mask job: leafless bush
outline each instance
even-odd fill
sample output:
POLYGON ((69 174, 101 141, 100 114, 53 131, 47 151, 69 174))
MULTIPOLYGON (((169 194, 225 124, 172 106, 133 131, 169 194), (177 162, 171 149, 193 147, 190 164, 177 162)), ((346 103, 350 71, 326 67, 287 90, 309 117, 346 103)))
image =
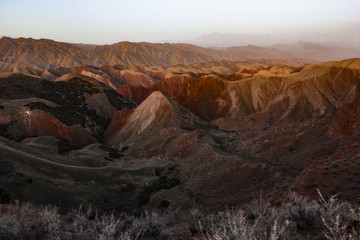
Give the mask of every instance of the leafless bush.
POLYGON ((320 201, 310 201, 306 198, 292 193, 289 197, 290 201, 281 207, 274 208, 261 199, 253 202, 242 209, 236 208, 211 213, 198 209, 194 209, 184 216, 176 218, 168 212, 145 212, 140 216, 134 216, 122 213, 99 216, 91 207, 74 210, 65 215, 60 215, 57 208, 49 206, 43 207, 35 207, 29 204, 0 205, 0 240, 11 239, 62 239, 66 240, 75 239, 94 239, 109 240, 118 239, 125 240, 140 239, 144 237, 153 237, 165 239, 170 236, 162 231, 179 223, 188 223, 194 239, 224 240, 237 239, 267 240, 316 239, 332 239, 349 240, 360 239, 360 207, 352 203, 340 201, 334 196, 327 199, 319 192, 320 201))
POLYGON ((200 231, 206 239, 243 239, 248 234, 248 230, 246 224, 246 219, 243 214, 243 210, 225 210, 227 211, 222 211, 215 214, 210 214, 200 220, 198 224, 200 231))
POLYGON ((313 201, 309 201, 308 199, 293 192, 293 193, 290 194, 289 199, 290 197, 290 201, 286 206, 286 214, 285 218, 295 223, 297 228, 300 229, 306 229, 310 227, 318 224, 320 217, 320 206, 317 202, 313 201))
POLYGON ((47 206, 39 209, 33 208, 30 204, 26 204, 22 205, 16 204, 15 206, 9 207, 7 212, 0 215, 0 239, 59 239, 60 216, 56 207, 47 206))
POLYGON ((244 211, 239 209, 237 210, 228 210, 205 216, 198 222, 199 230, 204 238, 214 240, 227 239, 225 240, 236 239, 242 240, 249 239, 267 239, 271 240, 286 239, 291 239, 293 231, 293 228, 288 220, 280 218, 273 214, 274 212, 258 215, 260 218, 248 219, 244 211))
POLYGON ((360 239, 360 207, 352 203, 348 202, 341 202, 338 200, 336 195, 331 197, 327 201, 318 189, 318 193, 320 197, 321 209, 321 219, 324 226, 325 226, 324 235, 327 239, 334 239, 345 240, 360 239))
POLYGON ((15 217, 16 216, 9 215, 11 216, 0 216, 0 239, 15 239, 19 237, 20 235, 21 228, 20 223, 15 217))
POLYGON ((77 239, 89 239, 94 236, 96 235, 96 230, 94 225, 95 225, 93 221, 89 221, 89 220, 93 214, 95 219, 97 217, 97 213, 92 210, 91 206, 85 209, 81 205, 78 210, 74 210, 66 214, 66 216, 65 216, 70 223, 68 224, 64 224, 63 228, 64 234, 66 239, 72 239, 72 237, 76 238, 77 239))

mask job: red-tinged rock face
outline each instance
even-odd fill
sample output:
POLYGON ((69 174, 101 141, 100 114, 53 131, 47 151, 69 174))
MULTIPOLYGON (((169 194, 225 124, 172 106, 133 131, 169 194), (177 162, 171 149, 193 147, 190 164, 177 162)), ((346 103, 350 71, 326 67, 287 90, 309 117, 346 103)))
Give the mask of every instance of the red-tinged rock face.
POLYGON ((128 99, 138 104, 139 104, 145 100, 152 92, 152 90, 139 85, 140 86, 126 86, 122 88, 117 90, 120 94, 124 96, 128 99))
POLYGON ((222 95, 227 86, 226 82, 216 76, 204 76, 192 77, 188 75, 173 75, 166 78, 159 84, 154 86, 153 89, 161 91, 182 105, 196 115, 205 120, 211 120, 226 115, 230 108, 229 102, 229 96, 225 95, 222 95))
POLYGON ((118 133, 128 122, 130 117, 134 110, 129 110, 126 109, 119 111, 114 114, 111 122, 104 134, 104 142, 110 145, 114 145, 118 143, 118 142, 111 140, 115 138, 118 133))
MULTIPOLYGON (((60 139, 63 139, 69 142, 81 145, 87 145, 98 141, 88 133, 79 125, 67 126, 60 122, 60 121, 50 114, 40 110, 19 109, 16 115, 11 115, 9 119, 11 121, 1 122, 1 124, 8 125, 7 129, 7 133, 10 134, 12 139, 18 140, 30 137, 45 136, 53 136, 60 139)), ((2 112, 5 115, 7 115, 2 112)))
POLYGON ((357 101, 353 102, 355 103, 348 104, 339 109, 334 116, 329 128, 330 135, 334 137, 340 137, 342 136, 347 137, 351 137, 352 135, 360 133, 360 97, 358 97, 357 101))
POLYGON ((259 71, 254 75, 247 76, 241 75, 198 75, 194 77, 187 75, 169 75, 161 82, 152 88, 163 92, 191 111, 205 120, 210 121, 222 127, 229 129, 236 129, 246 122, 253 122, 252 126, 263 126, 275 124, 283 125, 294 122, 304 122, 316 118, 330 116, 339 108, 345 104, 353 102, 358 95, 360 84, 358 80, 360 73, 353 65, 357 65, 351 59, 343 66, 337 62, 309 66, 298 72, 289 72, 292 70, 281 65, 274 65, 270 68, 259 71))

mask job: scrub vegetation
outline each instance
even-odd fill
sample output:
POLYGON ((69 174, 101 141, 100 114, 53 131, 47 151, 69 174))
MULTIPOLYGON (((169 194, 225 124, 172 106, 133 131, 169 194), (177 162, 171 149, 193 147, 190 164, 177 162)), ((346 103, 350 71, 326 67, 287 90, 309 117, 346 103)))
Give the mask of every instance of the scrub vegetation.
POLYGON ((326 200, 319 192, 319 201, 309 201, 304 197, 292 193, 289 197, 289 202, 280 207, 273 207, 265 203, 262 199, 252 202, 240 209, 227 209, 212 213, 204 210, 192 209, 188 214, 179 216, 163 208, 163 211, 146 212, 136 216, 123 213, 115 213, 108 215, 102 215, 90 207, 86 208, 81 207, 64 215, 60 215, 56 207, 50 206, 36 207, 27 203, 21 204, 17 203, 0 205, 0 239, 7 239, 150 239, 199 239, 301 239, 360 239, 360 208, 354 203, 338 201, 335 195, 326 200))

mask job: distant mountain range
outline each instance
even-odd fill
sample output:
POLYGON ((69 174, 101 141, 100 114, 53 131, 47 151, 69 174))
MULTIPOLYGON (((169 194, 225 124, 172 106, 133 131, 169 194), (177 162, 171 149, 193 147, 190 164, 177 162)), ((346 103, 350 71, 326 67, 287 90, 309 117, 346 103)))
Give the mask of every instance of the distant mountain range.
POLYGON ((360 56, 360 50, 349 49, 330 47, 310 43, 302 42, 290 45, 275 45, 271 47, 260 47, 252 45, 219 49, 198 47, 194 45, 178 43, 174 44, 166 43, 162 44, 142 42, 141 43, 123 42, 116 43, 109 45, 95 45, 64 43, 46 39, 19 38, 15 39, 7 37, 0 38, 0 69, 15 68, 24 68, 29 67, 41 70, 60 67, 71 67, 85 65, 99 66, 120 64, 125 65, 148 66, 164 66, 180 64, 191 64, 200 62, 228 60, 229 61, 236 61, 270 59, 275 60, 295 60, 303 63, 316 62, 320 62, 330 60, 341 60, 353 57, 360 56))
POLYGON ((203 47, 209 47, 219 49, 224 49, 236 46, 246 46, 247 48, 251 45, 256 45, 264 47, 267 49, 272 49, 281 50, 286 52, 293 57, 297 57, 309 59, 317 61, 343 60, 345 59, 358 57, 360 53, 360 46, 358 41, 359 37, 356 32, 351 34, 347 31, 343 36, 350 36, 349 39, 340 39, 339 36, 326 38, 325 36, 321 36, 325 43, 314 43, 295 40, 296 38, 289 36, 285 36, 282 38, 281 36, 259 35, 236 34, 228 33, 216 33, 206 34, 188 41, 187 43, 203 47))
POLYGON ((241 34, 223 33, 213 32, 215 33, 205 34, 195 38, 187 41, 187 43, 196 45, 204 47, 213 47, 224 48, 236 46, 256 45, 261 46, 268 46, 270 41, 272 41, 271 36, 267 35, 253 35, 241 34))
POLYGON ((359 32, 354 30, 360 28, 360 23, 355 23, 350 26, 338 26, 335 32, 301 32, 294 33, 286 32, 275 34, 245 34, 223 33, 215 32, 208 34, 204 34, 198 37, 185 41, 187 43, 205 47, 223 47, 223 48, 235 46, 257 45, 260 46, 271 46, 277 44, 285 44, 303 42, 310 42, 327 46, 336 46, 342 48, 349 48, 360 49, 359 32))

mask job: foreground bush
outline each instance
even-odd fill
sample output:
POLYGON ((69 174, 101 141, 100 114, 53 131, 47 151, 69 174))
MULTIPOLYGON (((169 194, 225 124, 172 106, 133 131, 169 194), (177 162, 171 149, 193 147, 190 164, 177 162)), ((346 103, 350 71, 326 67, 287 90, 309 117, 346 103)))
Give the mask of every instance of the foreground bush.
POLYGON ((338 201, 335 196, 327 200, 319 193, 320 198, 318 202, 310 201, 293 193, 290 197, 290 202, 279 208, 272 207, 262 201, 255 201, 241 209, 230 209, 213 213, 208 213, 195 209, 188 214, 180 217, 164 212, 146 212, 142 215, 137 217, 125 214, 99 216, 92 208, 74 210, 65 215, 60 215, 56 207, 35 207, 29 204, 0 205, 0 239, 125 239, 141 239, 145 237, 151 237, 151 239, 241 239, 267 239, 271 240, 280 239, 338 239, 343 240, 360 239, 360 208, 352 203, 338 201))

